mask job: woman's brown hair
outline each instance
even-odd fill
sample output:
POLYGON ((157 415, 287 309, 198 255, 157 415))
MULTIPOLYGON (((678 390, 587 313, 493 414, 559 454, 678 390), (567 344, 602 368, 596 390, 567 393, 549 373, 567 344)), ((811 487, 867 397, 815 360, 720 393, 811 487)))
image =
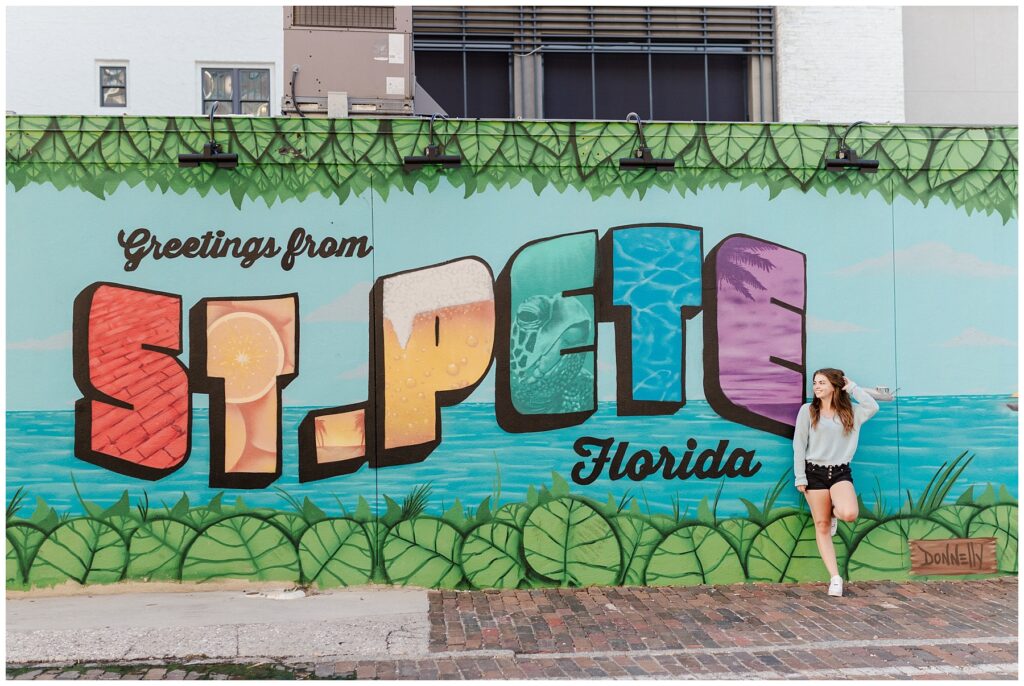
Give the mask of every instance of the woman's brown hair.
MULTIPOLYGON (((818 375, 824 376, 833 387, 833 392, 831 406, 833 410, 839 418, 844 428, 844 434, 848 434, 853 430, 854 422, 853 409, 849 394, 843 390, 845 373, 841 370, 833 368, 824 368, 813 372, 812 381, 818 375)), ((815 396, 809 408, 812 427, 816 427, 820 418, 821 400, 815 396)))

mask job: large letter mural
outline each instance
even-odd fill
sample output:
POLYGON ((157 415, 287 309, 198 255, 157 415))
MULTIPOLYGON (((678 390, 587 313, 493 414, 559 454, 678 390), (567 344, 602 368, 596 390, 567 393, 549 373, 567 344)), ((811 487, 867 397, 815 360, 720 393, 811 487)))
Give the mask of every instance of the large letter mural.
POLYGON ((459 404, 478 386, 490 367, 494 341, 495 309, 492 271, 483 260, 468 258, 379 278, 371 293, 371 344, 368 401, 309 413, 299 428, 300 481, 310 481, 353 472, 368 461, 374 467, 422 462, 441 442, 440 407, 459 404))
POLYGON ((797 412, 804 401, 805 369, 806 264, 803 253, 747 235, 734 235, 726 238, 710 252, 704 266, 704 318, 705 394, 710 405, 721 417, 759 429, 792 438, 797 412))
POLYGON ((531 242, 517 251, 499 277, 496 289, 500 313, 495 347, 497 364, 495 411, 499 425, 507 432, 539 431, 583 423, 596 409, 596 348, 597 344, 595 286, 597 263, 597 231, 588 231, 531 242))
POLYGON ((615 322, 617 373, 617 410, 619 415, 643 415, 672 414, 685 404, 685 321, 700 312, 701 299, 702 232, 698 226, 667 225, 638 225, 612 228, 602 239, 602 319, 615 322))
POLYGON ((197 391, 210 395, 210 486, 225 488, 261 488, 277 480, 282 470, 281 390, 298 375, 298 296, 293 294, 284 296, 224 299, 204 298, 193 307, 190 314, 191 364, 193 385, 197 391))
POLYGON ((187 371, 175 356, 181 353, 181 298, 177 295, 98 282, 83 290, 74 301, 73 350, 74 378, 83 397, 75 403, 75 455, 79 458, 116 472, 143 479, 154 480, 164 477, 182 466, 188 458, 191 444, 191 401, 187 371))
POLYGON ((380 279, 375 287, 375 331, 378 336, 374 350, 378 411, 382 415, 376 425, 378 436, 377 466, 414 463, 423 460, 439 445, 441 437, 440 407, 454 405, 467 398, 487 373, 492 358, 495 309, 492 271, 482 260, 467 258, 436 266, 393 275, 380 279))

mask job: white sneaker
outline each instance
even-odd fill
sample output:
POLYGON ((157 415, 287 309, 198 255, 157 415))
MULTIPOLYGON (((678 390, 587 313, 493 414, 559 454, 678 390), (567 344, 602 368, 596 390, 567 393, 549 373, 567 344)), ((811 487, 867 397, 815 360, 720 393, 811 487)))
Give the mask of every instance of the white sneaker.
POLYGON ((837 575, 831 578, 828 590, 828 595, 835 597, 843 597, 843 581, 842 577, 837 575))
POLYGON ((834 515, 831 519, 830 528, 830 536, 835 537, 837 533, 838 521, 834 515))

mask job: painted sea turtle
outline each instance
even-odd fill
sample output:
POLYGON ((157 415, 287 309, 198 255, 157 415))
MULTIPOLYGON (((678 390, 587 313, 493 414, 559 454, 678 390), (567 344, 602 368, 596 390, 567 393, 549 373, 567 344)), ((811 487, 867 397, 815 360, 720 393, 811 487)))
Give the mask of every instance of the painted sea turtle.
POLYGON ((593 405, 593 376, 590 370, 583 368, 584 358, 580 355, 563 355, 562 350, 588 345, 593 339, 593 317, 578 299, 538 295, 527 298, 518 308, 511 329, 510 346, 511 395, 514 406, 522 414, 548 414, 572 412, 591 409, 593 405))

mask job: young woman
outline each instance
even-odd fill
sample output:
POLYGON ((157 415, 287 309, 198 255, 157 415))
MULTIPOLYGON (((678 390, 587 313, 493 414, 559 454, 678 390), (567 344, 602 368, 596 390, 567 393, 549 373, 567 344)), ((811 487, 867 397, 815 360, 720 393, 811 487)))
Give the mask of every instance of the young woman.
POLYGON ((849 464, 857 447, 860 426, 877 412, 879 407, 874 398, 847 378, 842 370, 826 367, 813 374, 813 401, 802 406, 798 414, 794 438, 794 470, 796 487, 808 500, 815 527, 817 547, 831 578, 828 592, 830 596, 843 596, 843 578, 839 575, 832 538, 836 533, 838 520, 852 522, 858 517, 858 504, 849 464), (858 402, 855 407, 851 402, 850 395, 858 402))

